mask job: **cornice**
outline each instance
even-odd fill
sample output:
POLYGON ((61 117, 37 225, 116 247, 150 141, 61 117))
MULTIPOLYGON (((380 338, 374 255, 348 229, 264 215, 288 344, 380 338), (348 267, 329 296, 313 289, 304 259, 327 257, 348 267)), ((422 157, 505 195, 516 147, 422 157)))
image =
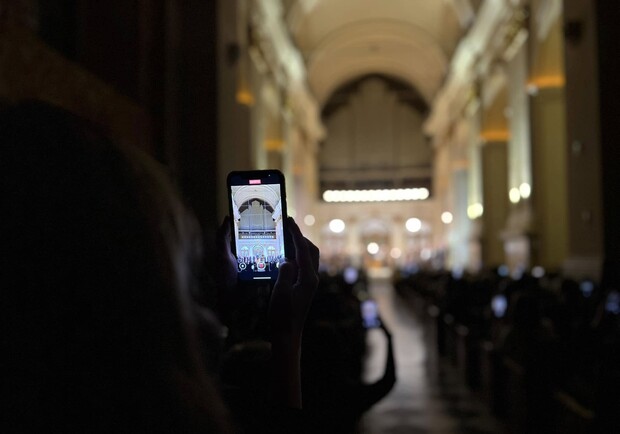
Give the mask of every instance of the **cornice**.
POLYGON ((283 16, 282 6, 280 0, 262 0, 253 4, 250 19, 252 39, 250 43, 250 49, 257 62, 264 66, 284 96, 282 103, 284 111, 290 111, 299 125, 303 128, 308 136, 315 140, 320 140, 324 134, 324 129, 320 119, 318 103, 308 89, 306 67, 302 57, 290 37, 283 16))
POLYGON ((424 126, 425 132, 439 140, 435 140, 436 144, 441 144, 441 137, 445 136, 452 123, 460 117, 470 112, 472 105, 479 106, 480 91, 472 97, 472 89, 479 89, 487 77, 496 77, 509 52, 514 50, 515 45, 520 46, 527 37, 527 13, 524 0, 484 0, 469 31, 459 44, 451 61, 448 74, 444 84, 435 97, 431 113, 424 126))

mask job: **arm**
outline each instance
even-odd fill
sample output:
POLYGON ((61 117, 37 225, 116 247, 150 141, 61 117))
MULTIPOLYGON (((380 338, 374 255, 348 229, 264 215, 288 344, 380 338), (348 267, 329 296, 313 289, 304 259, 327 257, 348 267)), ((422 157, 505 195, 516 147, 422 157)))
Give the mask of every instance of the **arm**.
POLYGON ((299 228, 292 218, 288 219, 288 228, 293 238, 296 254, 296 261, 282 264, 279 276, 272 293, 269 311, 269 320, 271 327, 273 395, 276 402, 292 408, 302 408, 300 370, 301 338, 304 324, 312 301, 318 286, 318 269, 319 251, 317 247, 303 236, 299 228))
POLYGON ((365 385, 361 385, 359 389, 354 390, 354 398, 358 399, 360 413, 365 412, 390 392, 396 382, 396 370, 393 351, 392 336, 381 320, 381 327, 387 339, 387 357, 383 376, 373 384, 365 385))

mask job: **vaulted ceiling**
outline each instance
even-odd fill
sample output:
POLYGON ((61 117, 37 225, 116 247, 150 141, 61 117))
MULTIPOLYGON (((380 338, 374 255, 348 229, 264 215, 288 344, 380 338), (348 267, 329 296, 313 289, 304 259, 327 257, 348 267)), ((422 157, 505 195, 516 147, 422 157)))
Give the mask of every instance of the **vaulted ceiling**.
POLYGON ((306 62, 309 84, 322 107, 336 89, 358 77, 370 74, 381 74, 394 77, 411 85, 430 105, 446 74, 450 58, 460 37, 473 16, 472 2, 468 0, 290 0, 284 2, 289 29, 306 62))

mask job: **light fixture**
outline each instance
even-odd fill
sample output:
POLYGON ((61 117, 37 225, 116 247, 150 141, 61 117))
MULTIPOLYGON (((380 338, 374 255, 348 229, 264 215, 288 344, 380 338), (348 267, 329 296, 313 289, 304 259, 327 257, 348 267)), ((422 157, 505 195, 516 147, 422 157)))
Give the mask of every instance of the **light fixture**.
POLYGON ((452 223, 453 219, 453 216, 451 212, 446 211, 441 214, 441 219, 443 223, 447 225, 448 224, 452 223))
POLYGON ((527 183, 522 183, 519 187, 519 191, 522 198, 526 199, 530 197, 531 193, 531 186, 527 183))
POLYGON ((375 242, 372 242, 367 245, 367 250, 369 254, 374 255, 378 253, 380 249, 379 245, 375 242))
POLYGON ((408 231, 412 233, 415 233, 421 230, 422 226, 422 223, 420 219, 413 217, 414 218, 409 218, 406 222, 405 226, 408 231))
POLYGON ((467 213, 469 218, 473 220, 482 216, 484 211, 483 205, 480 203, 475 203, 469 206, 468 205, 467 213))
POLYGON ((402 256, 402 252, 400 248, 395 247, 393 248, 392 248, 390 252, 390 256, 394 259, 397 259, 401 257, 402 256))
POLYGON ((312 226, 315 224, 316 220, 314 216, 310 214, 309 214, 304 217, 304 223, 308 226, 312 226))
POLYGON ((515 204, 519 202, 521 197, 520 192, 518 188, 514 187, 515 188, 511 188, 509 192, 509 199, 511 203, 515 204))
POLYGON ((401 201, 408 201, 425 200, 429 198, 431 192, 426 188, 408 188, 406 189, 392 189, 370 190, 326 190, 321 197, 327 202, 378 202, 401 201))
POLYGON ((337 233, 342 233, 345 229, 346 226, 343 220, 339 219, 334 219, 329 222, 329 228, 332 232, 337 233))

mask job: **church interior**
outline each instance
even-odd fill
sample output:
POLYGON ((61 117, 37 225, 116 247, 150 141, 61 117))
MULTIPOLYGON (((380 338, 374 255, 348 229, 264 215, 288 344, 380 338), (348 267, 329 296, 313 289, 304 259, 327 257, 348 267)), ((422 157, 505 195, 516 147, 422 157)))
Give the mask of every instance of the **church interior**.
MULTIPOLYGON (((610 0, 208 0, 0 0, 0 108, 31 98, 59 106, 101 126, 115 141, 140 150, 160 163, 199 222, 206 253, 215 245, 216 228, 228 213, 227 173, 240 170, 277 169, 285 175, 288 213, 320 251, 326 303, 341 282, 347 295, 360 301, 375 300, 382 320, 393 333, 397 380, 394 389, 356 419, 354 431, 324 428, 321 432, 402 433, 606 433, 620 430, 620 209, 619 57, 616 53, 620 7, 610 0)), ((389 348, 379 328, 364 330, 363 364, 349 368, 371 382, 381 377, 389 348)), ((310 384, 307 403, 330 420, 340 417, 327 411, 310 384)), ((237 212, 251 209, 248 193, 239 200, 237 212)), ((261 213, 274 214, 273 204, 254 203, 261 213)), ((308 345, 319 345, 319 335, 309 330, 308 345)), ((282 246, 274 244, 266 254, 279 257, 282 246)), ((280 214, 269 227, 283 226, 280 214)), ((250 239, 244 256, 252 256, 250 239)))

